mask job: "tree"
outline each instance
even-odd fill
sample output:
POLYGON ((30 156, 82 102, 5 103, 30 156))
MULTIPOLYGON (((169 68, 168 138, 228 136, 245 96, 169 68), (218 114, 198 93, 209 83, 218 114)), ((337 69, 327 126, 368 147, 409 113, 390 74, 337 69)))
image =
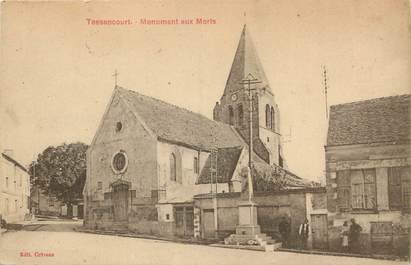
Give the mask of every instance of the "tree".
POLYGON ((29 170, 31 184, 40 188, 44 194, 55 197, 60 200, 66 203, 70 203, 82 197, 82 191, 85 183, 86 175, 86 151, 88 146, 83 143, 77 142, 78 143, 64 144, 56 147, 52 146, 48 147, 40 154, 39 154, 36 162, 31 163, 29 170))

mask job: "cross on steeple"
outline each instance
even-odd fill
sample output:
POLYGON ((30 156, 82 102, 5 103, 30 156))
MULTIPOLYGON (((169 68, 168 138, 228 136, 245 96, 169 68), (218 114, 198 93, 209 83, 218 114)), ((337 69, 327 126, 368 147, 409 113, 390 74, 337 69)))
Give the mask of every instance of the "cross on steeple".
POLYGON ((115 86, 117 86, 118 82, 118 78, 117 78, 119 74, 116 68, 115 71, 113 75, 115 80, 115 86))

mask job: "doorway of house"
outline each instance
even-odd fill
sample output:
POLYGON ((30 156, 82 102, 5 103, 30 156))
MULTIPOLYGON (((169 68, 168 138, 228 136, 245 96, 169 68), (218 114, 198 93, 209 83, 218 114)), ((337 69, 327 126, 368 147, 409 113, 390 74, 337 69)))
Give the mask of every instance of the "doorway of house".
POLYGON ((191 206, 180 206, 174 208, 175 220, 176 227, 175 234, 178 236, 185 237, 189 237, 194 236, 194 214, 193 207, 191 206))
POLYGON ((312 238, 313 248, 318 249, 327 249, 328 247, 328 231, 327 227, 328 223, 326 214, 312 214, 311 217, 311 226, 312 238))
POLYGON ((123 182, 118 182, 120 183, 113 183, 112 188, 112 196, 114 215, 114 221, 120 222, 123 221, 127 221, 128 219, 128 213, 129 191, 129 186, 128 184, 123 182))
POLYGON ((215 225, 214 210, 212 209, 205 209, 204 208, 202 217, 203 233, 203 237, 206 238, 214 238, 215 236, 215 225))

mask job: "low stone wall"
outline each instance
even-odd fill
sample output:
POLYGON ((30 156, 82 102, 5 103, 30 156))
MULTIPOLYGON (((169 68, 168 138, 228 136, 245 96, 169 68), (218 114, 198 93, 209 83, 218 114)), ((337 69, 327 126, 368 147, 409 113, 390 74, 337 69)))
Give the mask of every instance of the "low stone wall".
POLYGON ((129 222, 128 225, 128 229, 131 231, 133 231, 140 234, 153 235, 160 235, 159 230, 159 225, 157 221, 149 221, 139 220, 141 221, 129 222))
MULTIPOLYGON (((134 200, 132 204, 129 208, 128 219, 126 223, 126 228, 129 230, 139 234, 154 235, 173 238, 174 234, 175 226, 174 222, 166 222, 158 221, 158 211, 154 204, 149 203, 145 204, 141 204, 141 200, 134 200)), ((104 230, 110 230, 116 227, 116 223, 113 216, 113 207, 110 198, 107 196, 105 200, 97 201, 90 201, 88 202, 86 214, 84 218, 84 226, 89 229, 104 230)))

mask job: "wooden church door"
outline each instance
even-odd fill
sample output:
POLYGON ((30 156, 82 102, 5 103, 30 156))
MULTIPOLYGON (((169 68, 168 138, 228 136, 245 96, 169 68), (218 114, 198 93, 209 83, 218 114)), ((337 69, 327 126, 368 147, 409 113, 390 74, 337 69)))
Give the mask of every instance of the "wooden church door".
POLYGON ((129 188, 127 184, 122 183, 117 185, 113 186, 113 200, 114 216, 114 220, 117 221, 127 221, 128 217, 128 208, 129 192, 129 188))

